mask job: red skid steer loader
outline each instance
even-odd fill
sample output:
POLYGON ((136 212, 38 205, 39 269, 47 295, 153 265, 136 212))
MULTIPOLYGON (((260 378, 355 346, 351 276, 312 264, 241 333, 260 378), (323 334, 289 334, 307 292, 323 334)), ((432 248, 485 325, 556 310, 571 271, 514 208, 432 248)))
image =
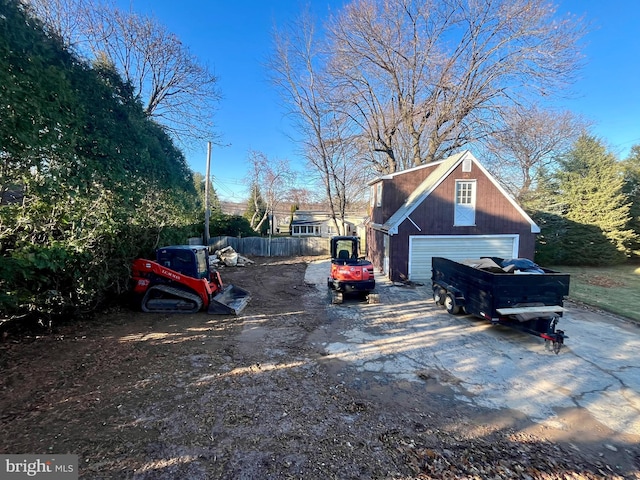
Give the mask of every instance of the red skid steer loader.
POLYGON ((143 312, 178 313, 195 313, 205 308, 209 314, 224 314, 237 315, 245 308, 250 299, 250 294, 241 288, 230 285, 224 287, 218 271, 211 272, 209 267, 208 248, 204 246, 181 245, 164 247, 156 250, 156 260, 138 259, 133 262, 132 269, 133 291, 140 299, 140 305, 143 312))

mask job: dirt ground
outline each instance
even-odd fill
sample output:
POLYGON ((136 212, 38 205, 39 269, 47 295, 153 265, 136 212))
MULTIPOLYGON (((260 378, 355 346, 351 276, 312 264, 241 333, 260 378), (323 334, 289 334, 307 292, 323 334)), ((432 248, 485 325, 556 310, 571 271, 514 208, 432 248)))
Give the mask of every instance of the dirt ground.
POLYGON ((425 376, 424 383, 391 381, 380 374, 367 378, 334 360, 328 360, 322 348, 323 337, 344 327, 345 317, 333 318, 327 297, 303 281, 307 262, 313 258, 255 258, 255 265, 221 270, 223 280, 250 291, 253 299, 239 317, 230 316, 145 314, 123 308, 57 329, 54 334, 22 338, 8 337, 0 345, 1 395, 0 453, 78 454, 81 479, 288 479, 411 479, 416 478, 453 479, 581 479, 640 478, 639 452, 579 449, 567 431, 560 442, 551 430, 536 429, 516 412, 477 409, 455 399, 452 390, 425 376))

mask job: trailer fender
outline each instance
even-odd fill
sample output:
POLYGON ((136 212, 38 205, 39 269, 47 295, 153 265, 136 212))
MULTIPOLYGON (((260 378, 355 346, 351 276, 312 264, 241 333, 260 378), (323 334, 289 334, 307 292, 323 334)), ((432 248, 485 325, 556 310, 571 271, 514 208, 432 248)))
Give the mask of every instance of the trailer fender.
POLYGON ((450 292, 454 294, 456 298, 463 299, 464 299, 463 293, 457 288, 456 287, 441 281, 435 281, 434 280, 433 285, 434 290, 435 290, 437 286, 445 290, 445 292, 450 292))
POLYGON ((446 289, 434 283, 433 288, 433 299, 437 306, 443 306, 445 301, 446 295, 446 289))

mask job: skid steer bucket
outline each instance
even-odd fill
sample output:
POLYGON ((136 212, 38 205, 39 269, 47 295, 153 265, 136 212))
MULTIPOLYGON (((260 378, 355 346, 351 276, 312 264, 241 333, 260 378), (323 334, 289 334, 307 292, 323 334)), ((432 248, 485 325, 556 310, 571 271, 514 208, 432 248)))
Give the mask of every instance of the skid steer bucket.
POLYGON ((227 285, 223 290, 212 298, 208 308, 208 314, 223 314, 238 315, 246 306, 251 298, 249 292, 233 285, 227 285))

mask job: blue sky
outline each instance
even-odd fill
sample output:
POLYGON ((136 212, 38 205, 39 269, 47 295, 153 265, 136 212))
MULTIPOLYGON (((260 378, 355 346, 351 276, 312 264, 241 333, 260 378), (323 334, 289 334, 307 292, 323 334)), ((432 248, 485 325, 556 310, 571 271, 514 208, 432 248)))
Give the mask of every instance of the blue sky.
MULTIPOLYGON (((223 97, 215 117, 223 146, 214 146, 212 153, 212 172, 215 190, 222 199, 236 201, 246 200, 247 190, 244 182, 247 172, 249 150, 260 151, 272 159, 288 159, 304 173, 304 163, 296 154, 296 148, 290 138, 292 130, 279 97, 267 80, 264 64, 272 46, 271 34, 274 24, 281 25, 297 16, 305 3, 297 0, 169 0, 132 0, 133 11, 152 14, 178 36, 200 60, 207 64, 218 77, 220 91, 223 97)), ((583 51, 586 56, 586 65, 573 89, 573 98, 559 101, 556 106, 583 115, 594 123, 592 133, 600 137, 618 157, 624 158, 633 144, 640 143, 640 0, 557 0, 559 13, 571 12, 585 17, 590 26, 583 51)), ((201 147, 185 152, 192 170, 204 173, 206 166, 206 142, 201 147)), ((339 9, 345 0, 310 0, 316 15, 339 9)), ((129 6, 130 0, 118 0, 121 6, 129 6)))

